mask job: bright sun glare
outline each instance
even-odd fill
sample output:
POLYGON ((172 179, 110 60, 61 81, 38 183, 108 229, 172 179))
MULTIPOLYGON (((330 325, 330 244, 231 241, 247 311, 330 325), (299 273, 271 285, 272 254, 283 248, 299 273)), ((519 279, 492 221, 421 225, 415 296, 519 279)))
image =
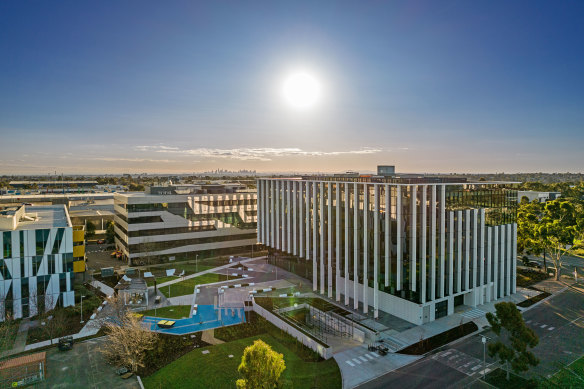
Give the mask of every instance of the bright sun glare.
POLYGON ((299 72, 288 76, 283 83, 282 92, 284 98, 289 105, 295 108, 302 109, 312 108, 317 104, 320 99, 321 93, 321 86, 318 80, 313 76, 307 73, 299 72))

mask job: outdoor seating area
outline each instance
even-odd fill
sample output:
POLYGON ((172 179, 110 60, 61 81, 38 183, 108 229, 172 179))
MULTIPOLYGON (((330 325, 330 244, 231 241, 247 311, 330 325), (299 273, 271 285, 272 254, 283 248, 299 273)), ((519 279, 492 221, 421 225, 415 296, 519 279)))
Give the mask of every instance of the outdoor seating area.
POLYGON ((157 322, 157 326, 164 329, 171 328, 175 325, 176 322, 171 320, 161 320, 157 322))

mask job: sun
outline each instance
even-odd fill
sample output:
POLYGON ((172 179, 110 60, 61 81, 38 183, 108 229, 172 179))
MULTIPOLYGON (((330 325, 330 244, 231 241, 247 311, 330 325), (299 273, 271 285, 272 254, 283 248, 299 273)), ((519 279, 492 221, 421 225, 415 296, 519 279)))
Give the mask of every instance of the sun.
POLYGON ((317 78, 310 74, 305 72, 297 72, 289 75, 284 81, 282 87, 282 94, 285 100, 291 107, 299 109, 307 109, 316 106, 320 99, 321 95, 321 85, 317 78))

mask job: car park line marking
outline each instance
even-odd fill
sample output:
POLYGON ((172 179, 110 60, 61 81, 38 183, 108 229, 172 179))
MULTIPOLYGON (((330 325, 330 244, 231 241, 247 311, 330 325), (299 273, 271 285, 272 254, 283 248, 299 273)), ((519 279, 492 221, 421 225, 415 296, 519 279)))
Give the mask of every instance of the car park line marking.
POLYGON ((474 371, 480 368, 482 366, 478 365, 470 369, 474 371))
POLYGON ((550 331, 555 329, 555 327, 548 327, 547 329, 550 331))
POLYGON ((347 360, 348 361, 344 361, 352 367, 356 367, 355 366, 351 361, 347 360))
POLYGON ((544 325, 541 325, 542 330, 544 328, 548 326, 546 324, 542 324, 544 325))

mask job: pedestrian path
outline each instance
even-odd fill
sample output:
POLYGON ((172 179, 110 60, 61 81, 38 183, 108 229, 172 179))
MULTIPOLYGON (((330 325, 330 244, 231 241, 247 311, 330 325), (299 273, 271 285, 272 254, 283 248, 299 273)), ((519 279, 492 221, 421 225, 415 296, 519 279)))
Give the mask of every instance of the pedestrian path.
POLYGON ((94 287, 102 292, 108 296, 113 296, 114 294, 114 289, 111 287, 99 281, 95 280, 92 280, 90 284, 94 287))
POLYGON ((459 312, 459 315, 471 320, 485 316, 487 312, 477 308, 473 308, 463 312, 459 312))

